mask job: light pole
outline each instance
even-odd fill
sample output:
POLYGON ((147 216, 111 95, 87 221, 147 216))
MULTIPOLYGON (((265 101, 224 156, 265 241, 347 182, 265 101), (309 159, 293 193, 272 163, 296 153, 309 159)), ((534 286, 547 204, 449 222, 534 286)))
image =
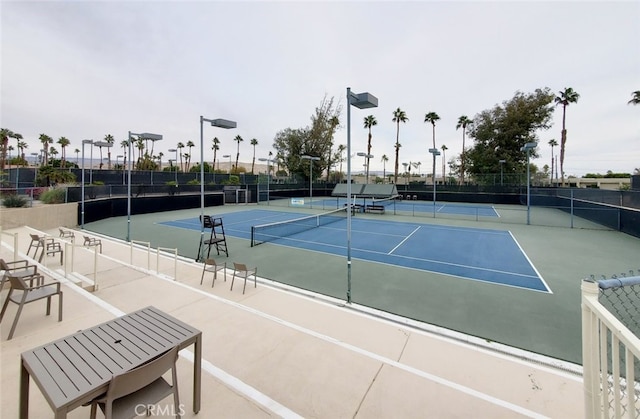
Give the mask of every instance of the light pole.
POLYGON ((499 160, 501 176, 501 186, 503 186, 503 166, 506 162, 506 160, 499 160))
POLYGON ((369 163, 370 159, 374 157, 372 154, 368 154, 363 152, 359 152, 358 151, 357 156, 364 157, 364 164, 366 175, 365 180, 366 184, 368 184, 369 178, 369 163))
MULTIPOLYGON (((176 159, 172 160, 176 162, 175 177, 175 181, 177 187, 178 184, 177 174, 178 168, 177 164, 178 162, 178 150, 176 149, 169 149, 168 152, 174 152, 175 154, 175 158, 176 159)), ((170 161, 171 163, 171 160, 170 161)))
POLYGON ((152 141, 159 140, 163 138, 161 134, 142 133, 138 134, 130 131, 129 130, 127 139, 128 147, 128 152, 129 160, 127 172, 128 172, 127 191, 127 230, 126 241, 130 243, 130 235, 131 213, 131 171, 132 165, 131 150, 132 136, 137 136, 143 139, 151 139, 152 141))
POLYGON ((81 176, 82 180, 81 185, 81 229, 84 230, 85 208, 85 175, 84 152, 84 148, 85 144, 93 144, 92 140, 86 139, 82 141, 82 167, 81 176))
POLYGON ((530 223, 530 166, 529 162, 530 154, 530 150, 535 149, 537 144, 534 142, 529 142, 524 145, 520 150, 526 152, 527 160, 527 190, 527 225, 531 224, 530 223))
POLYGON ((268 158, 259 158, 258 160, 260 161, 267 162, 267 167, 268 171, 267 178, 267 205, 269 205, 270 197, 270 164, 272 160, 268 158))
POLYGON ((378 99, 374 96, 367 92, 357 94, 352 92, 349 86, 346 90, 347 102, 347 189, 347 303, 351 303, 351 220, 352 216, 351 197, 351 146, 350 123, 351 106, 361 109, 373 108, 378 106, 378 99))
POLYGON ((442 153, 436 148, 430 148, 429 151, 433 156, 433 174, 432 172, 433 180, 433 215, 435 219, 436 213, 436 176, 435 178, 436 173, 435 169, 436 165, 436 156, 438 156, 442 153))
POLYGON ((312 202, 313 198, 312 193, 312 177, 313 161, 319 161, 320 159, 319 157, 306 155, 302 155, 301 158, 303 160, 309 160, 309 164, 310 180, 309 179, 310 185, 310 207, 312 210, 312 202))
MULTIPOLYGON (((200 226, 200 236, 201 234, 200 246, 202 246, 204 239, 204 156, 203 133, 203 122, 209 122, 212 126, 227 129, 232 129, 237 127, 237 122, 224 119, 207 119, 200 115, 200 151, 201 149, 200 158, 200 199, 201 203, 200 226)), ((198 255, 198 260, 200 259, 200 255, 198 255)))
POLYGON ((231 154, 227 154, 229 155, 224 155, 221 157, 225 158, 229 158, 229 175, 231 175, 232 164, 231 157, 232 157, 231 154))

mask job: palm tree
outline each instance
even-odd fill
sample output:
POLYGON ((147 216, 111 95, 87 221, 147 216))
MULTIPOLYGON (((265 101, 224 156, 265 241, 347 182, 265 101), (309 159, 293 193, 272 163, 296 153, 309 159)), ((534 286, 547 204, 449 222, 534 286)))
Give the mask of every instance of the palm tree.
POLYGON ((398 173, 399 169, 399 150, 401 146, 399 142, 399 128, 400 122, 405 123, 409 120, 405 112, 398 108, 393 112, 393 117, 392 121, 397 123, 397 134, 395 146, 395 166, 394 183, 397 184, 398 173))
POLYGON ((551 159, 551 180, 553 183, 554 167, 554 153, 553 148, 556 146, 558 146, 558 142, 554 139, 550 139, 548 143, 551 147, 552 158, 551 159))
POLYGON ((158 171, 162 171, 162 158, 164 157, 164 153, 163 152, 159 152, 158 155, 159 166, 158 167, 158 171))
POLYGON ((186 163, 186 167, 187 165, 185 172, 190 169, 191 164, 190 163, 192 153, 191 150, 195 145, 192 141, 187 141, 186 146, 189 150, 188 151, 188 160, 185 156, 186 163))
POLYGON ((255 158, 255 148, 257 144, 258 146, 258 140, 254 138, 250 141, 250 143, 253 147, 253 158, 252 162, 251 173, 254 174, 255 158))
POLYGON ((563 168, 565 151, 566 137, 566 127, 565 123, 566 119, 566 108, 569 104, 573 103, 577 103, 580 95, 571 88, 564 88, 564 91, 560 91, 558 96, 556 96, 554 100, 557 105, 562 105, 563 109, 562 124, 561 140, 560 147, 560 168, 561 174, 562 184, 564 187, 564 172, 563 168))
MULTIPOLYGON (((440 118, 438 114, 434 112, 429 112, 425 115, 424 122, 427 123, 427 122, 432 124, 432 133, 433 145, 433 149, 436 149, 435 136, 435 124, 440 118)), ((433 173, 435 173, 435 159, 433 159, 433 173)), ((435 183, 435 178, 433 180, 435 183)))
POLYGON ((415 162, 411 163, 414 168, 418 170, 418 177, 420 177, 420 172, 421 162, 415 162))
POLYGON ((465 115, 459 117, 456 127, 456 131, 457 129, 462 128, 463 139, 462 142, 461 164, 460 171, 460 183, 464 185, 465 165, 465 143, 466 129, 468 125, 472 123, 472 120, 465 115))
POLYGON ((628 103, 629 104, 637 105, 640 104, 640 90, 639 90, 632 93, 633 97, 628 103))
MULTIPOLYGON (((124 150, 123 153, 124 157, 123 162, 123 171, 126 166, 127 168, 127 153, 129 146, 129 140, 122 140, 120 143, 120 147, 124 150)), ((128 157, 131 159, 131 156, 128 157)))
POLYGON ((48 162, 49 148, 49 144, 53 142, 52 138, 49 136, 45 134, 40 134, 39 139, 43 146, 44 154, 44 158, 43 165, 47 166, 48 162))
MULTIPOLYGON (((342 163, 344 160, 343 153, 344 153, 346 149, 346 145, 342 144, 341 144, 337 146, 338 160, 340 164, 340 168, 339 170, 340 176, 342 176, 342 163)), ((342 177, 340 177, 341 178, 342 180, 342 177)))
POLYGON ((144 138, 139 137, 136 141, 135 145, 138 150, 137 169, 140 170, 142 169, 143 156, 143 152, 145 149, 145 145, 144 138))
POLYGON ((26 164, 25 152, 24 150, 28 148, 28 143, 27 143, 24 141, 18 141, 17 146, 20 154, 22 165, 26 164))
MULTIPOLYGON (((182 153, 182 149, 185 147, 183 143, 179 141, 176 147, 178 150, 178 152, 180 160, 180 170, 184 172, 184 169, 182 165, 182 157, 183 157, 182 153)), ((176 164, 178 164, 177 161, 176 164)))
POLYGON ((61 163, 60 167, 64 168, 66 165, 66 148, 70 143, 70 141, 65 137, 60 137, 57 142, 61 147, 61 163))
MULTIPOLYGON (((371 154, 371 141, 372 137, 371 128, 377 125, 377 120, 373 115, 369 115, 364 118, 364 128, 369 130, 368 134, 367 153, 368 156, 371 154)), ((367 156, 366 175, 366 183, 369 184, 369 157, 367 156)))
POLYGON ((383 184, 386 177, 386 161, 387 163, 389 159, 387 155, 386 157, 386 154, 383 154, 381 160, 382 163, 383 161, 383 184))
POLYGON ((446 160, 446 153, 445 153, 448 148, 447 146, 443 144, 441 147, 442 153, 442 158, 443 178, 443 182, 446 182, 446 164, 445 166, 446 160))
POLYGON ((77 147, 74 151, 74 152, 76 155, 76 165, 78 165, 79 157, 80 150, 77 147))
POLYGON ((212 141, 213 145, 212 146, 212 150, 214 151, 213 158, 212 171, 214 171, 214 173, 216 169, 215 164, 216 164, 217 152, 219 150, 219 146, 220 140, 216 137, 214 137, 212 141))
POLYGON ((48 152, 54 159, 58 152, 55 147, 51 146, 48 152))
MULTIPOLYGON (((104 141, 111 145, 113 145, 115 140, 113 136, 109 134, 108 134, 104 136, 104 141)), ((111 154, 110 149, 111 151, 111 146, 109 146, 108 149, 108 170, 111 170, 111 154)))
POLYGON ((243 139, 240 135, 237 135, 234 139, 237 143, 237 152, 235 168, 236 168, 236 172, 238 172, 239 156, 239 146, 241 141, 242 143, 243 139))
POLYGON ((16 139, 18 141, 23 139, 22 135, 5 128, 1 128, 0 131, 0 171, 3 171, 5 167, 5 162, 6 162, 9 139, 12 138, 16 139))

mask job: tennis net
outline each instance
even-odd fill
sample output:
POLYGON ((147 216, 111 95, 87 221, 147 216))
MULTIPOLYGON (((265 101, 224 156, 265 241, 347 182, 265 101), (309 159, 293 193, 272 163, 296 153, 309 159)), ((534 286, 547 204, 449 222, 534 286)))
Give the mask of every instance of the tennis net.
POLYGON ((290 220, 254 226, 251 227, 251 247, 267 242, 276 240, 280 238, 286 237, 329 224, 343 220, 347 217, 346 207, 316 215, 308 216, 290 220))
POLYGON ((391 196, 393 197, 381 198, 377 199, 373 197, 372 202, 373 205, 386 206, 393 204, 395 204, 397 197, 398 196, 391 196))

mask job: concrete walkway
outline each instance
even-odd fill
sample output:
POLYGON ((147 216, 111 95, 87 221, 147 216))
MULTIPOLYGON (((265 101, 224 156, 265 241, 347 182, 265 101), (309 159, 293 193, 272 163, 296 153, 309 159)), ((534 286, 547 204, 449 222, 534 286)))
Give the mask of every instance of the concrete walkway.
MULTIPOLYGON (((231 270, 212 287, 212 273, 199 285, 203 265, 168 255, 157 257, 137 248, 132 253, 129 244, 102 237, 103 253, 82 247, 84 232, 75 231, 75 248, 58 238, 58 230, 39 232, 25 227, 2 232, 1 258, 14 260, 13 244, 17 242, 19 259, 24 259, 30 241, 29 233, 50 234, 66 248, 65 260, 66 274, 57 257, 46 257, 40 268, 48 277, 63 281, 64 303, 64 320, 58 323, 55 316, 44 317, 45 302, 29 304, 24 310, 13 339, 6 340, 17 306, 11 304, 1 326, 1 404, 3 417, 17 417, 19 358, 21 352, 131 311, 152 305, 203 331, 203 402, 201 412, 196 416, 191 411, 191 351, 182 351, 178 366, 180 394, 186 417, 242 417, 374 418, 485 417, 489 418, 538 417, 583 417, 582 382, 578 367, 400 318, 396 318, 358 306, 344 306, 342 302, 285 288, 260 279, 256 288, 250 282, 243 296, 241 281, 230 290, 231 270)), ((52 413, 36 384, 31 383, 30 417, 50 417, 52 413)), ((78 408, 69 417, 88 417, 89 408, 78 408)), ((7 291, 2 289, 3 302, 7 291)))

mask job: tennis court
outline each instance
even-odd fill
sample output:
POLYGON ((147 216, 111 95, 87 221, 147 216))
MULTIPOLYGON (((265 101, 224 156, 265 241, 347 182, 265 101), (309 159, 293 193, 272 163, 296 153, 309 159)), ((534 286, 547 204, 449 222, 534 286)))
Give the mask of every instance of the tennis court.
MULTIPOLYGON (((543 292, 552 292, 510 231, 380 220, 352 217, 351 242, 352 258, 473 280, 543 292)), ((319 216, 306 216, 299 213, 254 209, 246 211, 219 214, 223 221, 227 235, 270 245, 285 246, 342 256, 347 254, 346 211, 339 210, 319 216), (252 236, 252 226, 264 226, 256 229, 252 236)), ((198 218, 163 221, 163 225, 194 230, 201 230, 198 218)))
MULTIPOLYGON (((352 198, 352 203, 363 209, 371 205, 383 206, 387 212, 394 213, 433 213, 481 217, 488 217, 499 218, 500 214, 493 205, 466 204, 460 203, 434 202, 412 200, 408 194, 406 199, 393 199, 389 198, 381 199, 377 199, 358 197, 352 198)), ((283 200, 285 203, 275 203, 273 204, 287 206, 294 202, 294 206, 327 210, 335 209, 344 207, 347 203, 346 198, 315 198, 311 200, 308 198, 300 198, 296 200, 283 200)))
MULTIPOLYGON (((502 269, 514 277, 515 270, 509 258, 497 255, 518 245, 522 254, 517 258, 525 258, 553 292, 533 291, 528 287, 498 285, 494 282, 413 268, 365 258, 358 251, 364 246, 373 246, 364 239, 363 245, 355 232, 352 238, 351 290, 353 303, 445 328, 577 363, 581 362, 580 284, 582 278, 638 269, 637 256, 640 252, 640 239, 619 232, 605 229, 556 227, 566 224, 566 212, 545 208, 544 217, 553 227, 527 225, 519 219, 510 223, 509 211, 523 213, 521 205, 513 208, 501 205, 496 207, 501 217, 454 217, 416 217, 386 210, 384 214, 357 214, 353 219, 353 230, 376 233, 375 249, 367 247, 368 255, 376 255, 397 245, 399 229, 414 225, 430 233, 420 236, 419 243, 407 240, 401 250, 418 252, 419 262, 436 259, 433 255, 425 256, 423 248, 430 245, 431 252, 449 257, 457 264, 480 268, 485 258, 502 263, 502 269), (492 250, 494 242, 474 247, 464 241, 484 238, 479 232, 504 231, 515 239, 508 247, 501 242, 492 250), (477 252, 475 258, 470 258, 471 250, 463 251, 464 263, 449 254, 464 246, 477 252), (374 222, 389 223, 394 244, 374 222)), ((229 263, 235 261, 259 267, 261 278, 345 301, 347 286, 347 263, 344 250, 346 235, 343 229, 330 234, 336 235, 340 248, 331 254, 315 243, 314 252, 296 245, 263 244, 251 248, 249 239, 251 220, 262 210, 263 218, 256 225, 297 216, 315 214, 323 210, 314 204, 314 210, 292 207, 288 198, 279 205, 233 205, 205 208, 205 214, 223 218, 230 256, 214 254, 215 259, 229 263)), ((199 208, 193 209, 131 216, 131 239, 151 242, 152 247, 177 248, 180 255, 193 259, 197 256, 200 239, 199 208)), ((127 236, 128 217, 114 217, 86 224, 88 230, 123 239, 127 236)), ((437 267, 447 266, 447 260, 438 260, 437 267)), ((404 256, 398 260, 411 260, 411 256, 404 256)), ((335 209, 336 202, 333 198, 333 206, 324 210, 335 209)))

